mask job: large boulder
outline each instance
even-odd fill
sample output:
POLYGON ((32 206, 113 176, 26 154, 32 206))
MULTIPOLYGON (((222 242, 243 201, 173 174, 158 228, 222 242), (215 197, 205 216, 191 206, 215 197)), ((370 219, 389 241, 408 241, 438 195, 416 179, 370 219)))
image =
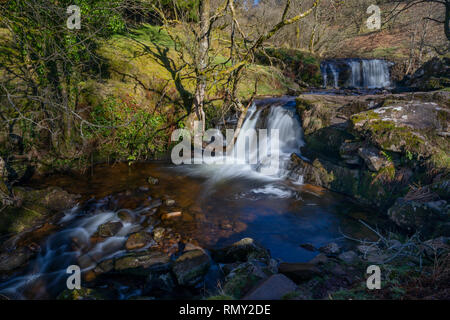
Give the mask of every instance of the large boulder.
POLYGON ((262 260, 268 262, 270 259, 270 254, 267 249, 263 247, 251 238, 244 238, 230 246, 217 250, 212 253, 214 260, 218 262, 229 263, 238 261, 243 262, 247 261, 251 259, 255 259, 262 260))
POLYGON ((262 282, 256 287, 243 297, 243 300, 279 300, 291 293, 295 291, 297 287, 295 283, 291 280, 282 274, 276 274, 271 276, 262 282))
POLYGON ((210 266, 210 259, 208 255, 204 250, 200 249, 195 249, 183 253, 180 257, 177 258, 173 266, 173 271, 179 284, 185 286, 193 286, 200 282, 205 275, 208 271, 210 266))
POLYGON ((22 247, 17 249, 12 252, 5 252, 0 255, 0 274, 5 273, 9 273, 21 268, 27 265, 28 261, 35 256, 36 252, 31 250, 26 247, 22 247))
POLYGON ((262 280, 267 278, 272 274, 267 265, 257 261, 251 261, 231 266, 231 270, 227 271, 227 274, 224 281, 223 290, 225 294, 233 297, 237 299, 241 299, 243 297, 262 280))
POLYGON ((404 82, 406 86, 412 87, 422 91, 433 90, 441 89, 450 87, 450 57, 449 55, 441 57, 435 57, 428 61, 416 71, 413 75, 409 77, 405 77, 404 82))
POLYGON ((151 250, 149 251, 129 254, 118 258, 114 261, 114 270, 123 273, 138 275, 142 275, 146 276, 154 272, 160 272, 165 270, 169 270, 171 263, 170 257, 165 253, 151 250))
POLYGON ((446 225, 450 222, 450 206, 445 200, 425 202, 409 201, 399 198, 396 202, 388 211, 388 215, 391 220, 400 227, 409 232, 420 232, 425 237, 436 235, 450 236, 450 228, 442 229, 441 226, 446 225))

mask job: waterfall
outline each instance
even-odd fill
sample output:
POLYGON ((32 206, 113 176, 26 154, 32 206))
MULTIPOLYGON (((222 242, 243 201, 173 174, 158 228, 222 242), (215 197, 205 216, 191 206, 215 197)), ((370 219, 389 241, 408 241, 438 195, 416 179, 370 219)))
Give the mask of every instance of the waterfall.
POLYGON ((226 180, 239 177, 249 177, 259 179, 282 179, 287 177, 291 153, 300 153, 300 148, 304 145, 303 134, 299 119, 296 113, 294 99, 274 99, 269 105, 259 106, 253 104, 249 109, 246 117, 232 150, 222 158, 213 156, 204 160, 204 165, 196 165, 180 169, 188 170, 193 174, 206 175, 211 183, 216 183, 226 180))
POLYGON ((382 60, 374 59, 376 60, 362 60, 363 70, 364 87, 369 88, 382 88, 390 86, 390 78, 388 65, 386 61, 382 60))
POLYGON ((355 61, 351 60, 353 61, 349 61, 350 68, 351 68, 350 87, 358 88, 361 87, 361 65, 360 61, 355 61))
POLYGON ((330 73, 333 77, 333 87, 338 87, 338 82, 345 83, 345 87, 358 88, 365 88, 369 89, 382 88, 386 88, 391 85, 389 68, 392 64, 391 62, 379 59, 337 59, 333 60, 326 60, 321 63, 321 71, 324 82, 323 81, 324 88, 328 85, 330 73))

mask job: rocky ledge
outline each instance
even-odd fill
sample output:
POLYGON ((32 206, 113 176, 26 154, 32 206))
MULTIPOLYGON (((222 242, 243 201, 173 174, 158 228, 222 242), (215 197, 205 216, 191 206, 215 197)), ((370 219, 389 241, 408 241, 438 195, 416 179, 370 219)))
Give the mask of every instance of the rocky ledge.
POLYGON ((302 174, 306 183, 322 186, 331 190, 351 196, 359 202, 375 207, 384 214, 389 211, 389 217, 401 228, 409 232, 420 231, 426 237, 443 235, 449 236, 450 215, 448 202, 449 198, 450 144, 448 138, 450 134, 450 92, 445 91, 359 96, 303 95, 297 98, 297 109, 302 121, 306 143, 301 156, 293 154, 291 158, 291 173, 293 180, 302 174))

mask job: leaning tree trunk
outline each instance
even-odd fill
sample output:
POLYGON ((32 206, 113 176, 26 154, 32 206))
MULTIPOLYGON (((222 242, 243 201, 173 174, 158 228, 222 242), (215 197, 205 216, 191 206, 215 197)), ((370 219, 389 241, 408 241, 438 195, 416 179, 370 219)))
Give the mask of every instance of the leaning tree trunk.
POLYGON ((202 122, 202 134, 205 132, 205 123, 204 102, 206 90, 206 71, 208 64, 208 52, 210 44, 210 37, 209 33, 210 29, 210 0, 201 0, 199 5, 200 9, 200 34, 198 37, 198 55, 196 65, 197 72, 196 87, 194 98, 194 104, 195 110, 198 120, 202 122))

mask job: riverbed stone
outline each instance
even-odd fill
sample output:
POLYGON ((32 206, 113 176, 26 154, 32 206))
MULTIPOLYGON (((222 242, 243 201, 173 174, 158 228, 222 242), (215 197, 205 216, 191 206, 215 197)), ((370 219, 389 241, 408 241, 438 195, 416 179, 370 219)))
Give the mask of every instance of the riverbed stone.
POLYGON ((296 290, 297 286, 294 282, 287 277, 282 274, 274 274, 265 280, 243 297, 243 300, 280 300, 286 295, 296 290))
POLYGON ((160 272, 165 270, 169 270, 170 266, 170 257, 165 253, 156 250, 154 251, 149 251, 137 253, 129 254, 122 257, 116 259, 114 263, 114 270, 119 272, 132 274, 139 275, 148 275, 153 272, 160 272))
POLYGON ((171 199, 166 199, 165 201, 165 205, 169 207, 174 206, 175 204, 175 200, 171 199))
POLYGON ((12 252, 7 252, 0 254, 0 273, 8 273, 23 267, 27 264, 30 259, 34 257, 36 253, 26 247, 18 248, 12 252))
POLYGON ((109 222, 102 224, 98 227, 97 232, 99 236, 104 238, 111 237, 115 235, 120 231, 123 226, 122 222, 117 221, 113 221, 115 222, 109 222))
POLYGON ((173 271, 179 284, 185 286, 193 286, 202 280, 208 271, 210 266, 210 259, 208 255, 202 250, 196 250, 186 251, 179 257, 176 260, 173 267, 173 271))
POLYGON ((170 212, 163 215, 161 219, 164 220, 177 218, 182 216, 182 212, 180 211, 173 211, 175 212, 170 212))
POLYGON ((140 249, 146 246, 149 242, 153 240, 150 234, 144 231, 140 231, 142 232, 137 232, 130 235, 127 240, 125 244, 125 248, 129 251, 133 250, 140 249))
POLYGON ((150 176, 147 178, 147 182, 152 185, 156 185, 159 184, 159 179, 155 177, 150 176))
POLYGON ((153 230, 153 239, 158 242, 164 239, 164 234, 165 236, 166 229, 162 227, 158 227, 153 230))
POLYGON ((120 210, 117 214, 118 218, 123 222, 130 223, 134 221, 134 217, 133 216, 129 211, 125 210, 120 210))
POLYGON ((251 259, 257 259, 266 261, 270 261, 270 254, 267 249, 263 247, 251 238, 244 238, 230 246, 214 251, 213 252, 213 259, 218 262, 230 263, 239 261, 243 262, 247 261, 251 259))

